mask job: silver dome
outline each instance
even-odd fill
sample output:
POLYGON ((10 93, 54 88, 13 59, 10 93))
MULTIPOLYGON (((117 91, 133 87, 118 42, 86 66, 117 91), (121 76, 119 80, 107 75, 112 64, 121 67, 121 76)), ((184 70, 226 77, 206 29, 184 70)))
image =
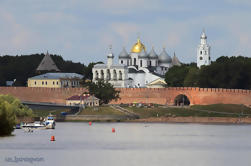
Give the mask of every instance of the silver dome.
POLYGON ((149 58, 152 59, 158 59, 158 57, 155 51, 154 52, 154 48, 153 47, 149 54, 149 58))
POLYGON ((119 53, 119 58, 130 58, 129 55, 124 47, 123 48, 120 54, 119 53))
POLYGON ((163 50, 159 56, 159 61, 162 63, 172 63, 172 59, 167 53, 165 50, 165 48, 163 48, 163 50))
POLYGON ((147 53, 143 50, 139 53, 139 58, 148 58, 148 57, 147 53))

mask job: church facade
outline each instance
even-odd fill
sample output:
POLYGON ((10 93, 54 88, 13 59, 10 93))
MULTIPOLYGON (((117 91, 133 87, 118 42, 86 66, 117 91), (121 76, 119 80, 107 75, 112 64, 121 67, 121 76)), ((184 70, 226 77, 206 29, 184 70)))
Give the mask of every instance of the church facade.
MULTIPOLYGON (((129 54, 124 47, 118 56, 118 64, 114 64, 114 55, 112 52, 111 47, 107 57, 107 64, 97 64, 92 68, 93 76, 93 82, 97 82, 99 79, 110 82, 114 87, 139 88, 150 87, 147 85, 151 83, 153 87, 152 83, 156 81, 156 80, 160 80, 164 81, 164 76, 167 71, 171 67, 175 65, 181 65, 180 61, 179 61, 174 52, 174 57, 169 56, 164 47, 162 51, 158 56, 153 47, 149 53, 147 53, 146 49, 143 43, 138 39, 131 50, 129 54)), ((162 84, 158 84, 160 88, 165 86, 162 84)))

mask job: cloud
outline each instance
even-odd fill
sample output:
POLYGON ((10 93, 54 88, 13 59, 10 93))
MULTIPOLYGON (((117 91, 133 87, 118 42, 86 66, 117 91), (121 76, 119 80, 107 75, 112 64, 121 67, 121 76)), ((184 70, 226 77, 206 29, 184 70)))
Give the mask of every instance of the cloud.
POLYGON ((10 50, 22 50, 31 46, 34 41, 32 43, 33 37, 34 39, 36 35, 28 28, 20 24, 12 14, 4 10, 1 10, 0 14, 1 26, 2 31, 1 36, 5 39, 0 41, 2 48, 4 51, 6 47, 7 48, 10 50))

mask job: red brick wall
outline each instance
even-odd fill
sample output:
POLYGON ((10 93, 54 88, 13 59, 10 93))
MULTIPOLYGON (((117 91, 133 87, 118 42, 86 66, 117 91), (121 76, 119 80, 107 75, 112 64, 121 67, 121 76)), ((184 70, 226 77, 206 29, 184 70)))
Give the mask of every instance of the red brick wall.
MULTIPOLYGON (((174 104, 174 100, 177 95, 182 94, 186 95, 189 99, 191 104, 213 104, 217 103, 234 104, 240 104, 251 105, 251 90, 227 89, 201 88, 196 88, 178 87, 176 88, 117 88, 121 91, 120 94, 120 99, 116 101, 112 101, 113 104, 125 103, 142 102, 147 103, 166 104, 170 105, 174 104)), ((0 87, 0 94, 10 94, 18 98, 23 101, 40 102, 65 103, 65 99, 74 95, 83 93, 87 90, 83 88, 40 88, 18 87, 0 87)))
POLYGON ((84 89, 85 88, 41 88, 21 87, 0 87, 0 94, 9 94, 14 96, 18 98, 23 101, 40 102, 60 103, 66 104, 65 103, 65 99, 77 94, 80 94, 88 90, 84 89))

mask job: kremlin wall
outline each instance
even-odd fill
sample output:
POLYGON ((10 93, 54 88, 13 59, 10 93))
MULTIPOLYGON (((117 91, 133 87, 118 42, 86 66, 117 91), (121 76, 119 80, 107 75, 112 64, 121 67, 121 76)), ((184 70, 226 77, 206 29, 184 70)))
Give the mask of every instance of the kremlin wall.
MULTIPOLYGON (((166 105, 174 105, 175 98, 179 95, 182 94, 188 97, 191 105, 202 105, 222 103, 225 104, 243 104, 251 107, 251 90, 229 89, 201 88, 179 87, 172 87, 168 88, 117 88, 120 92, 120 100, 110 102, 111 104, 132 103, 152 103, 166 105)), ((87 90, 83 88, 43 88, 21 87, 0 87, 0 94, 9 94, 14 96, 18 98, 22 101, 35 102, 41 102, 50 103, 65 104, 65 100, 70 97, 74 95, 79 95, 87 90)))

